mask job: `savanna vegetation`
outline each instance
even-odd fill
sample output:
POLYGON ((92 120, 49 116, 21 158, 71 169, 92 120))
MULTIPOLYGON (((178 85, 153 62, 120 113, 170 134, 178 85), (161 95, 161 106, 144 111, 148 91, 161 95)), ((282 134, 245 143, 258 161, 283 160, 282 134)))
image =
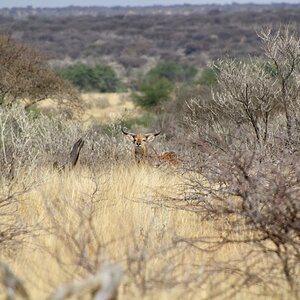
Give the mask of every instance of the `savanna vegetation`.
MULTIPOLYGON (((99 124, 87 126, 75 119, 35 112, 26 108, 26 101, 36 101, 35 93, 3 95, 0 108, 0 154, 1 176, 0 201, 0 259, 9 265, 14 274, 21 280, 23 289, 7 280, 9 273, 0 268, 1 297, 19 294, 24 298, 44 299, 60 287, 96 273, 106 261, 113 262, 121 266, 123 273, 118 295, 120 299, 298 299, 300 294, 299 286, 300 200, 299 178, 300 112, 300 36, 294 27, 277 28, 265 27, 254 33, 258 48, 245 58, 237 57, 215 59, 201 72, 189 64, 171 60, 162 60, 138 78, 135 98, 147 121, 147 128, 140 117, 135 120, 126 116, 105 125, 99 124), (160 129, 161 133, 149 148, 152 152, 176 151, 178 163, 176 168, 163 165, 157 168, 155 163, 135 163, 132 156, 132 146, 124 139, 121 129, 126 124, 132 130, 160 129), (80 137, 84 140, 78 165, 72 169, 66 167, 71 147, 80 137), (160 98, 152 93, 160 90, 166 94, 160 98), (264 55, 254 56, 255 51, 264 55)), ((21 86, 28 75, 10 83, 15 64, 7 64, 7 72, 2 74, 0 85, 21 86)), ((53 90, 63 97, 72 85, 53 74, 65 88, 53 90)), ((13 41, 7 47, 13 50, 20 45, 13 41)), ((31 60, 23 57, 19 62, 27 65, 31 60)), ((44 70, 49 72, 47 63, 43 62, 44 70)), ((28 74, 36 73, 31 68, 28 74)))
POLYGON ((135 103, 143 108, 152 108, 157 106, 163 102, 170 100, 171 94, 175 87, 191 84, 197 73, 197 69, 195 67, 185 64, 180 64, 173 62, 164 62, 159 64, 147 72, 139 85, 136 89, 141 93, 133 93, 133 99, 135 103))
POLYGON ((0 21, 1 31, 11 32, 14 38, 31 44, 47 55, 53 65, 57 66, 81 63, 90 65, 103 64, 112 65, 118 74, 134 85, 141 73, 145 73, 161 61, 175 62, 183 64, 187 63, 199 67, 205 67, 208 61, 215 60, 226 55, 232 57, 240 58, 250 55, 263 55, 262 49, 258 46, 259 42, 256 31, 263 26, 271 24, 275 26, 282 24, 290 24, 297 32, 300 27, 300 10, 299 5, 242 5, 235 4, 222 6, 212 5, 162 7, 136 8, 106 8, 84 8, 68 7, 70 8, 36 10, 32 8, 7 11, 0 11, 0 21))
POLYGON ((53 98, 62 105, 63 100, 69 100, 69 102, 74 104, 78 103, 79 95, 74 87, 69 82, 61 78, 52 71, 40 53, 27 45, 16 41, 11 38, 11 36, 3 34, 5 35, 0 35, 0 62, 1 66, 0 79, 0 106, 10 106, 17 103, 21 100, 26 103, 24 108, 29 108, 35 104, 48 98, 53 98))
POLYGON ((106 65, 101 65, 91 66, 80 64, 68 67, 57 70, 57 73, 62 77, 68 80, 81 91, 86 92, 90 92, 94 91, 99 92, 116 92, 118 88, 119 81, 115 72, 110 66, 106 65))

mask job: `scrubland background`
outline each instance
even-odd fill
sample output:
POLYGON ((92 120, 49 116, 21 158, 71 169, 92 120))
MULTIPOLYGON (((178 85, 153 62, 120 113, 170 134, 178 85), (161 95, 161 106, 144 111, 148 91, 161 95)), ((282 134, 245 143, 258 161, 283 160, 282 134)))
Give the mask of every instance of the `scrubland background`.
MULTIPOLYGON (((299 299, 300 202, 299 198, 300 92, 299 5, 233 5, 229 6, 191 6, 122 10, 77 8, 53 9, 24 9, 0 10, 0 22, 3 29, 0 39, 0 162, 1 169, 0 200, 0 260, 7 264, 24 286, 31 299, 45 299, 57 289, 71 282, 77 282, 97 272, 106 261, 116 263, 124 269, 117 299, 299 299), (123 126, 134 132, 162 131, 149 146, 151 153, 177 152, 177 167, 151 162, 136 164, 131 146, 120 131, 123 126), (75 168, 68 166, 71 148, 81 137, 85 141, 75 168), (132 38, 138 43, 129 43, 132 38)), ((0 299, 13 295, 22 299, 17 286, 10 287, 5 274, 0 267, 0 299)), ((88 292, 83 297, 92 298, 88 292)))

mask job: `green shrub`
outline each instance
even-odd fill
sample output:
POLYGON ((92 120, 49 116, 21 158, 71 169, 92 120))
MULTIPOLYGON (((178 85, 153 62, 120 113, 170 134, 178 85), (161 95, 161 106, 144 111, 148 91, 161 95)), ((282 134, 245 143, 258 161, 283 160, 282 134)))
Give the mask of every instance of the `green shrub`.
POLYGON ((145 108, 149 108, 154 107, 168 100, 173 89, 173 85, 176 83, 189 83, 193 80, 197 73, 197 69, 195 67, 184 64, 178 64, 174 62, 164 62, 159 64, 154 68, 149 71, 145 76, 139 88, 140 94, 133 94, 133 99, 138 106, 145 108))
POLYGON ((271 75, 273 79, 274 78, 277 78, 279 74, 279 70, 277 69, 275 64, 271 62, 267 62, 262 65, 262 66, 266 72, 267 73, 271 75))
POLYGON ((204 86, 211 86, 217 84, 217 71, 215 68, 211 67, 207 67, 202 70, 200 78, 197 83, 204 86))
POLYGON ((197 73, 197 69, 193 66, 192 66, 185 64, 178 64, 174 62, 164 62, 159 64, 148 72, 145 78, 146 82, 148 80, 153 80, 153 78, 164 78, 170 81, 171 82, 178 82, 185 83, 190 82, 193 80, 197 73))
POLYGON ((150 108, 156 106, 161 103, 169 99, 171 91, 172 91, 172 84, 167 80, 168 79, 156 77, 158 78, 153 78, 151 81, 145 82, 141 84, 140 89, 141 94, 134 93, 133 95, 133 99, 136 104, 141 107, 146 108, 150 108))
POLYGON ((119 85, 119 81, 115 72, 110 66, 106 65, 97 65, 93 67, 81 64, 79 64, 60 70, 59 73, 61 76, 69 80, 82 91, 91 92, 91 91, 106 92, 116 92, 119 85))

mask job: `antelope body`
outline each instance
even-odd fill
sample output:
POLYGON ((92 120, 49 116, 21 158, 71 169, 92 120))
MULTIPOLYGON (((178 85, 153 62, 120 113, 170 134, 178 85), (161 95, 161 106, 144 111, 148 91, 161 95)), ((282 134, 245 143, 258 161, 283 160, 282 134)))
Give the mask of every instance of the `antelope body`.
POLYGON ((148 152, 148 143, 154 140, 154 138, 160 134, 160 131, 153 133, 142 134, 138 133, 139 134, 128 132, 123 128, 122 127, 122 131, 124 135, 126 135, 129 140, 133 143, 134 147, 134 155, 136 162, 140 163, 140 162, 148 160, 155 160, 161 163, 166 162, 171 165, 175 166, 178 162, 177 163, 176 153, 174 152, 166 152, 161 155, 150 155, 148 152))

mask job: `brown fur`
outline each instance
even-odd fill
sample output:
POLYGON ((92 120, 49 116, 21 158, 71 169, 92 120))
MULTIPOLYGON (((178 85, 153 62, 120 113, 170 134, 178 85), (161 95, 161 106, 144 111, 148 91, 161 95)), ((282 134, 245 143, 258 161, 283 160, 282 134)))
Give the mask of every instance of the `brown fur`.
POLYGON ((152 141, 156 136, 160 134, 160 132, 155 133, 141 134, 130 133, 122 129, 123 134, 125 134, 133 144, 134 146, 134 155, 136 162, 141 163, 139 162, 146 161, 155 160, 159 162, 158 166, 165 162, 169 164, 170 165, 175 166, 178 164, 176 152, 166 152, 161 155, 149 155, 148 150, 148 142, 152 141))

